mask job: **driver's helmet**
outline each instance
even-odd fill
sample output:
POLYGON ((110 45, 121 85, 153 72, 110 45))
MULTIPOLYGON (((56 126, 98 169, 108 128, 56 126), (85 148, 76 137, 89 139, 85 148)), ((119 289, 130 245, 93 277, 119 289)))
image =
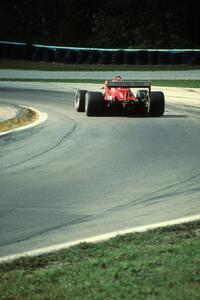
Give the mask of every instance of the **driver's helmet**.
POLYGON ((113 77, 112 81, 114 82, 118 82, 118 81, 122 82, 122 77, 120 75, 116 75, 118 76, 113 77))

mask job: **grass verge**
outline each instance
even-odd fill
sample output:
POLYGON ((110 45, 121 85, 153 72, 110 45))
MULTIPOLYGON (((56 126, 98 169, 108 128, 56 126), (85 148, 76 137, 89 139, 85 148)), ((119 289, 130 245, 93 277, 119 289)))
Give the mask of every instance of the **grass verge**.
POLYGON ((39 118, 39 114, 35 111, 31 109, 23 107, 20 110, 19 114, 15 117, 8 120, 2 121, 0 123, 0 132, 2 132, 17 128, 32 123, 38 119, 39 118))
POLYGON ((200 69, 200 66, 196 65, 197 66, 187 65, 128 65, 124 64, 120 65, 114 65, 108 64, 110 65, 92 64, 70 64, 51 62, 53 63, 45 62, 37 62, 17 60, 0 60, 0 69, 7 69, 30 70, 53 71, 156 71, 179 70, 191 70, 200 69))
MULTIPOLYGON (((21 78, 0 78, 0 81, 4 81, 23 82, 53 82, 57 83, 61 82, 66 83, 89 83, 100 84, 104 84, 105 80, 93 79, 42 79, 32 78, 34 79, 28 78, 23 79, 21 78)), ((152 85, 156 86, 175 87, 195 88, 200 88, 200 80, 152 80, 152 85)))
POLYGON ((81 244, 77 246, 51 254, 33 258, 22 258, 11 263, 5 263, 0 266, 0 299, 68 299, 73 300, 116 299, 149 299, 192 300, 199 299, 200 291, 200 221, 158 229, 141 233, 135 233, 117 237, 106 242, 95 244, 81 244))

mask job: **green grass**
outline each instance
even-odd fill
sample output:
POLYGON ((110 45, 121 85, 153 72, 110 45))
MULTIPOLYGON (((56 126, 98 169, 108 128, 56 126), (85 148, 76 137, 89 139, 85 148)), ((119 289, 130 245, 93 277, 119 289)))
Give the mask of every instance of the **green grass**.
MULTIPOLYGON (((31 78, 26 79, 18 78, 12 79, 14 78, 0 78, 0 81, 8 81, 27 82, 54 82, 59 83, 57 82, 70 83, 89 83, 104 84, 104 81, 106 80, 92 79, 39 79, 35 78, 31 79, 31 78)), ((200 88, 200 80, 152 80, 152 85, 158 86, 175 87, 181 87, 196 88, 200 88)), ((107 79, 109 78, 104 78, 107 79)))
POLYGON ((178 300, 192 300, 199 299, 200 291, 200 221, 192 223, 154 230, 143 233, 130 234, 118 237, 106 242, 95 244, 81 244, 77 246, 48 255, 32 258, 23 258, 13 262, 0 265, 0 299, 39 299, 68 299, 73 300, 116 299, 114 300, 123 299, 127 300, 138 299, 159 300, 163 299, 178 300))
POLYGON ((128 65, 124 64, 120 65, 115 65, 81 64, 67 64, 61 63, 35 62, 30 61, 12 60, 0 60, 0 69, 8 69, 31 70, 54 71, 129 71, 133 70, 134 71, 144 71, 177 70, 191 70, 200 69, 200 66, 182 65, 128 65))
POLYGON ((176 87, 193 88, 200 88, 200 80, 152 80, 152 85, 159 86, 172 87, 176 87))

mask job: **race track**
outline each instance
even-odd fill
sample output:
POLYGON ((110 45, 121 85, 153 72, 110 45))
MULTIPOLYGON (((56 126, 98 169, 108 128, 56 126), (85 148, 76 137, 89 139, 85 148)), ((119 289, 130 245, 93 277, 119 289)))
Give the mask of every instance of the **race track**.
POLYGON ((73 106, 73 85, 57 84, 5 83, 0 85, 0 101, 31 106, 48 113, 48 121, 34 128, 0 137, 0 256, 23 252, 37 248, 79 239, 116 230, 168 220, 200 213, 200 94, 200 90, 189 89, 157 88, 164 91, 166 96, 166 111, 164 116, 160 118, 132 118, 121 116, 86 117, 84 113, 76 113, 73 106))

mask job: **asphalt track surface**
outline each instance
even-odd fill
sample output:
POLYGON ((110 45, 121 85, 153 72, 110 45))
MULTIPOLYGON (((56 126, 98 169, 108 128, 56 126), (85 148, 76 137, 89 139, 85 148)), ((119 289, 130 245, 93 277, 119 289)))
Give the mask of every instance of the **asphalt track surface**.
POLYGON ((105 80, 105 78, 113 78, 116 74, 116 73, 120 74, 123 78, 130 79, 143 79, 141 80, 148 79, 146 80, 153 79, 193 79, 200 80, 200 69, 194 70, 185 70, 179 71, 181 70, 157 71, 99 71, 54 71, 24 70, 0 69, 0 78, 21 79, 84 79, 101 79, 105 80))
POLYGON ((27 130, 0 137, 0 256, 18 253, 52 245, 76 240, 121 229, 160 222, 200 213, 200 116, 199 112, 200 102, 200 90, 186 89, 164 89, 166 97, 166 111, 164 116, 160 118, 135 118, 117 115, 87 118, 84 113, 78 113, 74 110, 73 101, 73 86, 61 84, 40 84, 36 85, 29 83, 8 84, 4 83, 0 88, 0 101, 31 106, 48 113, 48 119, 45 123, 27 130))

